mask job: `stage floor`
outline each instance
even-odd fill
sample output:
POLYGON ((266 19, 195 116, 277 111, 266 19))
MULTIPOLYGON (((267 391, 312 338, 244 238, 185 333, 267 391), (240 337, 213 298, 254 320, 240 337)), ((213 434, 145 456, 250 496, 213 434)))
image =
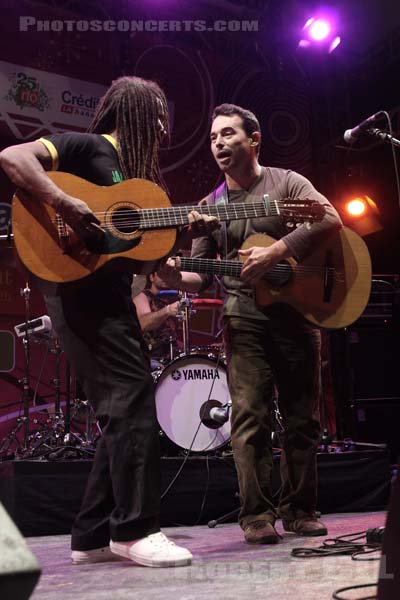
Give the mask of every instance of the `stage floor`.
MULTIPOLYGON (((348 556, 299 559, 290 556, 292 548, 303 546, 319 546, 324 538, 302 538, 286 533, 280 544, 272 546, 252 546, 245 543, 238 524, 226 524, 213 529, 203 526, 172 528, 164 528, 164 532, 176 542, 189 548, 195 557, 191 567, 156 569, 141 567, 126 561, 80 566, 71 565, 69 557, 69 536, 36 537, 27 539, 29 546, 39 560, 42 570, 42 575, 31 600, 116 600, 187 600, 202 599, 223 600, 264 600, 268 598, 275 600, 329 600, 336 589, 352 585, 377 582, 380 561, 354 561, 348 556)), ((385 525, 385 512, 362 513, 332 514, 322 517, 329 530, 329 537, 361 531, 385 525)), ((356 597, 373 595, 370 588, 346 597, 356 597)), ((283 534, 281 522, 277 523, 277 530, 283 534)))

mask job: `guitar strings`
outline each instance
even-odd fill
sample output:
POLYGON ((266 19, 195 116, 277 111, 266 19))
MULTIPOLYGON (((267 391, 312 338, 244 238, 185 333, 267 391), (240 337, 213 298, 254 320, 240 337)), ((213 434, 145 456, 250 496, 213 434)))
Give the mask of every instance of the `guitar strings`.
MULTIPOLYGON (((161 222, 161 217, 169 217, 171 220, 173 216, 187 217, 187 213, 195 210, 201 213, 215 214, 220 217, 219 212, 234 216, 239 215, 249 216, 246 214, 251 212, 258 218, 257 210, 262 210, 262 216, 283 216, 289 219, 296 220, 300 218, 307 218, 300 215, 302 211, 306 213, 312 207, 321 207, 319 211, 321 217, 325 211, 324 205, 309 200, 299 201, 292 200, 292 208, 288 207, 289 202, 284 200, 280 200, 270 203, 269 210, 273 213, 276 205, 283 207, 279 213, 269 215, 265 215, 266 209, 266 203, 262 201, 257 201, 249 203, 238 203, 215 205, 205 205, 169 206, 171 207, 137 209, 126 206, 121 206, 120 209, 126 209, 136 213, 139 217, 139 221, 143 221, 147 220, 152 221, 159 216, 161 222)), ((105 217, 111 211, 93 211, 97 217, 105 217)), ((130 222, 126 221, 122 216, 120 220, 126 224, 136 224, 137 220, 130 222)), ((307 217, 314 218, 308 212, 307 217)))
MULTIPOLYGON (((301 275, 303 274, 324 273, 332 273, 338 276, 346 274, 361 273, 368 270, 368 267, 346 268, 346 271, 333 267, 327 267, 316 265, 301 265, 277 264, 267 273, 268 277, 273 276, 274 273, 281 273, 291 271, 301 275)), ((230 270, 234 271, 233 276, 237 273, 240 275, 241 268, 243 267, 243 263, 239 263, 238 261, 232 261, 228 264, 224 261, 215 260, 216 264, 207 262, 215 259, 186 259, 184 256, 183 261, 188 260, 196 260, 196 264, 199 264, 199 268, 206 269, 207 267, 210 271, 201 271, 205 272, 221 274, 221 270, 230 270), (223 262, 223 266, 218 265, 219 262, 223 262)), ((190 270, 192 267, 186 264, 186 268, 190 270)), ((185 270, 185 265, 183 265, 182 270, 185 270)))

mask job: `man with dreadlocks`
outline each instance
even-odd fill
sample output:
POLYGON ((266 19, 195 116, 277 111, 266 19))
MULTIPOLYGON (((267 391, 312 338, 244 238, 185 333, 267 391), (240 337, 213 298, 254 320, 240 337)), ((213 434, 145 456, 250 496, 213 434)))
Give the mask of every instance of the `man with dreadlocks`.
MULTIPOLYGON (((59 285, 56 293, 44 296, 54 328, 82 386, 93 406, 102 431, 81 509, 72 528, 72 560, 74 564, 92 563, 124 557, 142 565, 156 567, 189 565, 193 556, 189 551, 176 545, 160 532, 159 521, 160 488, 158 435, 152 379, 140 328, 131 298, 130 278, 127 274, 99 271, 90 278, 77 283, 59 285)), ((159 168, 158 151, 161 138, 168 134, 167 102, 164 93, 155 83, 135 77, 122 77, 114 82, 100 102, 88 133, 71 133, 47 135, 37 141, 7 148, 0 155, 0 165, 18 187, 54 208, 75 232, 85 240, 103 234, 99 222, 86 203, 65 193, 47 177, 46 171, 56 169, 77 175, 99 185, 108 186, 127 178, 145 178, 165 187, 159 168)))

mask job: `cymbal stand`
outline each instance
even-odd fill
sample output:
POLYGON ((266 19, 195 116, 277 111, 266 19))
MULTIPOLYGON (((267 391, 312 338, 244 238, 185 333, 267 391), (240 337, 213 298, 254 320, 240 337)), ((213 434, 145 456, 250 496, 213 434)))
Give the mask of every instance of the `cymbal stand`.
POLYGON ((66 389, 65 393, 66 399, 65 410, 64 433, 64 442, 68 442, 70 437, 71 419, 71 373, 70 364, 67 360, 66 367, 66 389))
POLYGON ((74 378, 74 393, 75 405, 77 402, 81 406, 85 406, 85 431, 84 435, 72 434, 75 439, 79 441, 78 445, 78 449, 89 454, 95 452, 95 446, 97 441, 97 437, 102 433, 101 429, 96 419, 91 405, 89 401, 86 397, 76 377, 74 378), (94 422, 96 422, 97 435, 94 434, 93 427, 94 422))
POLYGON ((182 327, 183 331, 183 350, 184 354, 189 354, 190 350, 190 335, 189 320, 191 315, 190 300, 185 291, 181 300, 181 304, 180 308, 182 309, 183 315, 182 327))
POLYGON ((50 416, 45 426, 42 430, 36 432, 31 442, 25 453, 25 457, 32 458, 36 456, 42 456, 47 454, 52 451, 55 447, 59 447, 62 443, 65 425, 64 418, 61 408, 61 383, 60 376, 61 356, 62 350, 58 338, 54 338, 54 347, 49 351, 56 356, 55 376, 51 381, 55 388, 55 394, 54 415, 50 416), (43 446, 46 449, 42 451, 43 446))
POLYGON ((173 336, 169 336, 169 359, 171 363, 174 359, 174 340, 173 336))
POLYGON ((183 292, 179 303, 179 307, 177 317, 182 320, 183 344, 183 354, 186 355, 190 354, 190 330, 189 326, 190 318, 196 312, 192 307, 191 297, 189 299, 187 292, 183 292))
POLYGON ((62 350, 58 338, 55 338, 54 343, 54 348, 50 351, 55 355, 56 359, 55 377, 50 381, 54 384, 55 392, 55 410, 54 419, 56 422, 60 420, 64 421, 64 416, 61 409, 61 392, 60 369, 60 361, 62 350))
POLYGON ((22 449, 20 450, 22 454, 27 451, 29 436, 29 419, 30 397, 30 347, 29 318, 30 307, 29 304, 31 290, 29 286, 29 281, 27 280, 24 288, 20 290, 21 296, 23 296, 25 303, 25 330, 23 338, 24 358, 24 367, 25 371, 24 376, 21 381, 22 385, 23 417, 19 417, 18 421, 23 424, 24 432, 22 449))
MULTIPOLYGON (((56 447, 51 448, 51 452, 46 454, 49 460, 58 460, 73 459, 85 457, 93 457, 95 450, 95 441, 91 433, 92 422, 91 419, 91 411, 90 406, 87 400, 81 402, 86 406, 86 432, 85 439, 80 435, 71 431, 71 371, 69 362, 66 363, 66 392, 65 415, 60 423, 62 423, 62 428, 60 432, 55 429, 56 443, 56 447)), ((76 378, 73 378, 73 385, 75 400, 77 400, 77 391, 76 378)), ((55 428, 58 424, 56 417, 55 428)))

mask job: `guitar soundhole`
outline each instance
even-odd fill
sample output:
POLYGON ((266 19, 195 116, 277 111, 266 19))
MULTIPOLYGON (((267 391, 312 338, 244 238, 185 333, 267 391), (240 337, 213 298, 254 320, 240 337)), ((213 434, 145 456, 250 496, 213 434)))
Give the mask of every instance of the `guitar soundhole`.
POLYGON ((140 217, 139 212, 128 207, 123 207, 116 208, 113 212, 111 218, 111 222, 114 228, 121 233, 126 234, 134 233, 139 228, 140 222, 140 217))
POLYGON ((286 260, 278 263, 265 277, 270 284, 278 287, 287 284, 291 280, 293 273, 292 265, 286 260))

